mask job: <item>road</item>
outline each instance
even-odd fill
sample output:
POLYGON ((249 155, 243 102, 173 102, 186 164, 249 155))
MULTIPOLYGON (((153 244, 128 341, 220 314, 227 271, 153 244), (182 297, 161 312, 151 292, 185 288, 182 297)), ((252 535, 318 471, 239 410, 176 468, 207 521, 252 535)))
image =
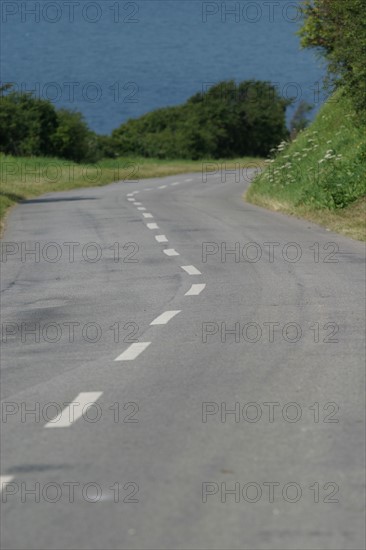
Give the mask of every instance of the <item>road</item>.
POLYGON ((264 210, 245 203, 242 196, 250 178, 221 172, 203 178, 201 174, 189 174, 51 194, 23 203, 11 211, 3 239, 2 284, 2 548, 13 549, 364 549, 364 339, 365 269, 363 244, 330 232, 311 223, 264 210))

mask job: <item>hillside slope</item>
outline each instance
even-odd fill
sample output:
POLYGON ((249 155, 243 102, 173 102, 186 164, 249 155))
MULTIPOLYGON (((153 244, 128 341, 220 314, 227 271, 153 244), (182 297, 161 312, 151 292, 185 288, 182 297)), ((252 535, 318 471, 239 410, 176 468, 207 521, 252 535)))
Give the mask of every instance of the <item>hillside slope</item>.
POLYGON ((357 239, 366 240, 365 206, 366 180, 366 136, 363 128, 356 124, 356 116, 348 99, 339 91, 328 100, 319 112, 314 122, 293 141, 289 143, 282 143, 273 153, 273 158, 266 160, 267 168, 254 181, 245 197, 249 202, 271 209, 306 218, 336 231, 357 239))

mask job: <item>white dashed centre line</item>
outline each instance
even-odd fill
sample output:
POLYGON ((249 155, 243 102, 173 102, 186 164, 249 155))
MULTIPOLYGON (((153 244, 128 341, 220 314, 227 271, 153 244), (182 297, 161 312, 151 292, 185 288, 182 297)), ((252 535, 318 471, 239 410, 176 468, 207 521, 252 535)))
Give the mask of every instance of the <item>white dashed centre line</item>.
POLYGON ((151 343, 152 342, 140 342, 138 343, 134 343, 129 346, 124 352, 115 359, 115 361, 122 361, 133 360, 139 356, 151 343))
POLYGON ((174 249, 164 249, 163 252, 168 256, 177 256, 180 254, 174 249))
POLYGON ((143 217, 146 218, 153 218, 153 215, 150 213, 143 213, 143 217))
POLYGON ((47 428, 62 428, 71 426, 74 422, 82 416, 89 407, 94 405, 94 404, 99 398, 103 392, 84 392, 78 394, 75 399, 75 400, 62 410, 60 415, 56 416, 53 420, 47 423, 44 427, 47 428))
POLYGON ((166 324, 174 317, 182 311, 180 310, 177 310, 173 311, 167 311, 160 315, 151 322, 150 325, 162 325, 166 324))
POLYGON ((190 179, 183 180, 186 182, 190 182, 194 180, 191 179, 190 179))
POLYGON ((163 186, 159 186, 158 189, 164 189, 168 186, 166 185, 161 185, 163 186))
POLYGON ((1 493, 4 487, 8 484, 14 479, 14 476, 0 476, 0 491, 1 493))
POLYGON ((135 201, 135 205, 138 206, 142 206, 142 203, 140 202, 135 201))
POLYGON ((168 240, 165 235, 156 235, 155 238, 157 242, 161 243, 168 242, 168 240))
POLYGON ((134 193, 130 193, 125 196, 129 197, 133 197, 134 193))
POLYGON ((174 182, 170 185, 174 186, 178 185, 182 182, 174 182))
POLYGON ((137 210, 141 211, 145 211, 147 209, 145 207, 139 206, 141 207, 137 207, 137 210))
POLYGON ((155 223, 148 223, 146 224, 148 229, 152 230, 157 229, 159 229, 159 226, 155 223))
POLYGON ((127 200, 131 202, 135 202, 135 199, 133 198, 128 198, 127 200))
POLYGON ((206 284, 192 284, 191 288, 185 293, 185 296, 189 296, 198 295, 203 291, 206 286, 206 284))
POLYGON ((182 266, 180 267, 190 275, 201 275, 201 272, 196 268, 192 265, 188 265, 190 266, 182 266))

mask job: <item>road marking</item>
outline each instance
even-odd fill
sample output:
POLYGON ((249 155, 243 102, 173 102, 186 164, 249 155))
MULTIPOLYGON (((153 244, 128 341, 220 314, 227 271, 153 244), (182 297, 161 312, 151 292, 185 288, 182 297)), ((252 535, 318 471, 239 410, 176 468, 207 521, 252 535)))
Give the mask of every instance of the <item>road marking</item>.
POLYGON ((153 218, 153 215, 150 213, 143 213, 143 217, 146 218, 153 218))
POLYGON ((201 275, 201 272, 196 268, 192 265, 188 265, 190 266, 182 266, 180 267, 190 275, 201 275))
POLYGON ((139 356, 151 343, 152 342, 140 342, 138 343, 134 343, 129 346, 124 352, 115 359, 115 361, 120 361, 133 360, 139 356))
POLYGON ((127 200, 131 202, 135 202, 135 199, 133 198, 128 198, 127 200))
POLYGON ((140 191, 134 191, 133 194, 137 194, 141 192, 140 191))
POLYGON ((180 310, 176 310, 174 311, 167 311, 160 315, 151 322, 150 325, 162 325, 166 324, 174 317, 179 313, 182 311, 180 310))
POLYGON ((142 206, 142 203, 140 202, 135 201, 135 205, 138 206, 142 206))
POLYGON ((155 238, 159 243, 168 242, 168 240, 165 235, 156 235, 155 238))
POLYGON ((182 182, 174 182, 170 185, 174 186, 178 185, 182 182))
POLYGON ((152 230, 155 229, 159 229, 159 226, 155 223, 148 223, 146 224, 148 228, 148 229, 152 230))
POLYGON ((130 193, 125 196, 129 197, 133 197, 133 194, 135 193, 130 193))
POLYGON ((145 211, 147 209, 144 207, 137 207, 137 210, 141 211, 145 211))
POLYGON ((73 402, 68 405, 61 411, 61 415, 57 416, 51 421, 47 423, 44 427, 47 428, 62 428, 70 426, 85 413, 87 409, 95 403, 104 392, 83 392, 78 394, 73 402))
POLYGON ((164 249, 163 252, 168 256, 176 256, 181 255, 174 249, 164 249))
POLYGON ((159 186, 158 189, 164 189, 168 186, 166 185, 161 185, 163 186, 159 186))
POLYGON ((199 295, 204 289, 206 286, 206 284, 192 284, 191 288, 185 293, 185 296, 199 295))
POLYGON ((14 476, 0 476, 0 493, 6 485, 10 483, 14 478, 14 476))
POLYGON ((183 181, 187 182, 191 182, 193 180, 191 179, 187 179, 183 181))

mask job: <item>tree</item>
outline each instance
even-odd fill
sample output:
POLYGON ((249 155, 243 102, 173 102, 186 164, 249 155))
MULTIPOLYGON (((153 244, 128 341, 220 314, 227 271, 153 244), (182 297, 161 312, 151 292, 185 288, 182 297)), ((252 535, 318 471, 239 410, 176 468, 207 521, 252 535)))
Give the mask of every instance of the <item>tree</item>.
POLYGON ((29 93, 21 93, 11 90, 11 87, 4 85, 1 90, 2 94, 0 101, 0 150, 6 154, 19 155, 52 155, 54 151, 51 137, 55 131, 58 125, 57 116, 55 109, 49 101, 36 98, 29 93))
POLYGON ((354 107, 360 116, 362 121, 366 121, 366 0, 303 0, 304 23, 299 32, 302 46, 308 48, 315 48, 328 60, 328 70, 329 82, 336 88, 341 87, 352 100, 354 107))
POLYGON ((184 105, 159 109, 134 120, 129 120, 113 132, 112 137, 117 155, 140 155, 148 157, 197 159, 204 158, 231 158, 244 155, 261 156, 268 154, 270 150, 288 136, 285 120, 286 107, 290 102, 280 97, 274 86, 267 82, 253 80, 237 84, 233 81, 220 82, 205 92, 196 93, 184 105))
POLYGON ((17 156, 55 156, 79 162, 95 162, 105 155, 113 156, 111 139, 107 136, 99 136, 90 130, 82 114, 65 109, 56 110, 50 101, 37 98, 31 93, 17 92, 13 90, 11 84, 0 85, 0 151, 6 154, 17 156))
POLYGON ((69 159, 77 162, 93 160, 89 158, 89 150, 93 140, 93 135, 86 123, 82 114, 78 112, 71 111, 67 109, 61 109, 57 112, 58 126, 52 138, 54 149, 58 157, 69 159))

